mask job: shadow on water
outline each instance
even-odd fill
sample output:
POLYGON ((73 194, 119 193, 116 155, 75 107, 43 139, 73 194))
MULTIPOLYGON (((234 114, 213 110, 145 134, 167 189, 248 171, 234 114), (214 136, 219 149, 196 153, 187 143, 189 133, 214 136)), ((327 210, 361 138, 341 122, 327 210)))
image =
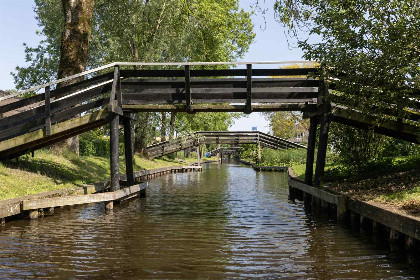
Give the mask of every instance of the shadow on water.
POLYGON ((275 279, 279 278, 304 279, 310 278, 321 279, 414 279, 420 276, 419 270, 392 254, 388 250, 358 236, 351 230, 332 223, 327 217, 317 216, 305 212, 302 203, 288 201, 287 175, 283 173, 259 172, 237 164, 210 164, 205 166, 204 173, 182 173, 170 174, 150 181, 147 197, 128 201, 116 207, 113 212, 106 213, 102 204, 74 207, 60 211, 56 215, 33 221, 13 221, 0 229, 0 278, 33 278, 158 279, 275 279))

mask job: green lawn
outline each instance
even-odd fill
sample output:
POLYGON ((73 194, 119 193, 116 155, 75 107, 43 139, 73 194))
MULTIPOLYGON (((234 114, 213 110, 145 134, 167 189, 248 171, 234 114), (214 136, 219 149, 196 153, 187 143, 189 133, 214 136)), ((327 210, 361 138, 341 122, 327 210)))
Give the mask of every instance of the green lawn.
MULTIPOLYGON (((0 163, 0 200, 49 191, 79 187, 108 179, 110 176, 110 163, 108 157, 83 156, 79 157, 69 152, 63 152, 60 156, 49 150, 42 150, 35 152, 35 158, 28 156, 23 156, 5 163, 0 163)), ((150 169, 168 166, 179 165, 183 163, 166 159, 161 159, 149 160, 135 155, 134 160, 134 170, 150 169)), ((120 172, 125 173, 125 165, 122 157, 120 160, 120 172)))

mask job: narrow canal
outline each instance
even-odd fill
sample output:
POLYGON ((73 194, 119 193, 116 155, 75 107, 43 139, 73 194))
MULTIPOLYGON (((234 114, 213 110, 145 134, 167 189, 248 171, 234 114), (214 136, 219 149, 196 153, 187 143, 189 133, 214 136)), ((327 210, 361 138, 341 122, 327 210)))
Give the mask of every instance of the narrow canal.
POLYGON ((325 219, 316 219, 305 213, 302 205, 288 202, 287 174, 283 173, 257 173, 251 168, 233 164, 210 164, 200 173, 171 174, 151 180, 146 198, 135 199, 116 207, 112 213, 106 213, 102 204, 82 206, 60 211, 53 216, 33 221, 13 221, 0 228, 0 279, 21 278, 162 279, 273 279, 279 278, 308 279, 418 279, 420 272, 407 263, 404 259, 359 238, 348 229, 334 224, 325 219))

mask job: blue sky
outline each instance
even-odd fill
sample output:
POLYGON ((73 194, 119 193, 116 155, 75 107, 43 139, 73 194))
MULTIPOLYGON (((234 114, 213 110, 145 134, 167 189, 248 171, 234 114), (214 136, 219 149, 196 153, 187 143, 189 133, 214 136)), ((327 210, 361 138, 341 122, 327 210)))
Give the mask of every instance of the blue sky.
MULTIPOLYGON (((27 0, 1 0, 0 11, 0 36, 1 40, 0 49, 0 89, 3 90, 14 88, 13 78, 9 73, 14 70, 17 65, 21 66, 25 64, 24 50, 23 43, 27 43, 30 46, 36 46, 41 37, 35 34, 38 27, 33 10, 34 2, 27 0)), ((255 26, 256 38, 249 51, 241 61, 273 61, 302 60, 302 51, 296 48, 292 48, 288 45, 284 30, 280 24, 275 21, 273 9, 274 0, 268 0, 264 1, 259 1, 262 10, 266 10, 264 15, 260 12, 252 17, 255 26)), ((260 131, 269 132, 268 123, 259 113, 251 113, 248 118, 242 118, 236 121, 230 130, 251 130, 251 126, 257 126, 260 131)), ((248 11, 250 4, 256 2, 255 0, 240 0, 240 6, 248 11)))

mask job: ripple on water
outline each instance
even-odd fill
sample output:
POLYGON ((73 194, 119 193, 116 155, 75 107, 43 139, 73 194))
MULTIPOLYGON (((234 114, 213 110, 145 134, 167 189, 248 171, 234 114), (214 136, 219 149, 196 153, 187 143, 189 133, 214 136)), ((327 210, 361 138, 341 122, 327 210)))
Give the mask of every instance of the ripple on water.
POLYGON ((17 221, 8 223, 0 232, 0 278, 86 278, 107 279, 111 278, 134 279, 274 279, 282 277, 297 279, 413 279, 419 276, 419 271, 403 263, 394 261, 387 257, 389 253, 359 239, 346 229, 323 220, 317 220, 306 214, 301 203, 294 204, 287 201, 288 191, 286 173, 255 173, 251 168, 233 165, 212 165, 201 173, 170 174, 150 181, 147 197, 126 202, 110 213, 106 213, 102 204, 75 207, 70 210, 59 211, 56 215, 33 221, 17 221))

